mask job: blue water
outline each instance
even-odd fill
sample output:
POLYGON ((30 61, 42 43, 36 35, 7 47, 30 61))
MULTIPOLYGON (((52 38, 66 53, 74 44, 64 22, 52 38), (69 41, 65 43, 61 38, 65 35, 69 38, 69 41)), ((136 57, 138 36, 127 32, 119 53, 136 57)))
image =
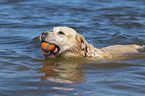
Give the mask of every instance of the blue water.
POLYGON ((0 96, 145 96, 145 54, 143 53, 139 55, 134 54, 131 59, 115 61, 103 62, 86 62, 83 58, 77 59, 71 58, 67 60, 61 59, 49 60, 45 60, 42 54, 41 46, 39 41, 39 37, 42 31, 50 31, 53 27, 60 26, 65 26, 73 28, 80 34, 84 36, 88 42, 99 48, 111 45, 120 44, 138 44, 142 45, 145 44, 145 0, 77 0, 9 0, 1 0, 0 3, 0 71, 0 96))

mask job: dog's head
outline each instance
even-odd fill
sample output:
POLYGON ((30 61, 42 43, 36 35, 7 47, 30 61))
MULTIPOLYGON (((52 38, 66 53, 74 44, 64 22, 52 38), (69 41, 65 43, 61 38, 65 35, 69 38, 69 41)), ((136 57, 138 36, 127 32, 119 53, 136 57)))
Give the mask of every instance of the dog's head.
POLYGON ((43 42, 47 42, 51 44, 54 44, 56 47, 56 51, 54 52, 48 53, 44 53, 44 57, 47 58, 53 58, 59 56, 85 56, 87 49, 86 51, 87 44, 86 39, 85 41, 84 37, 77 33, 74 29, 66 27, 54 27, 52 31, 51 32, 47 32, 47 31, 41 33, 40 39, 41 43, 43 42))

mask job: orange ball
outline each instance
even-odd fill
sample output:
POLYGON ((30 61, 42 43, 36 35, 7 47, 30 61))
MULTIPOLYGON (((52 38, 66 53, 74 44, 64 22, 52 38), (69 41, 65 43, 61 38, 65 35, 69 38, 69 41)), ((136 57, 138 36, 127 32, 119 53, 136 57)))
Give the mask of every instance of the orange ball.
POLYGON ((41 45, 44 52, 48 53, 49 52, 53 52, 55 50, 56 46, 55 45, 44 42, 42 42, 42 45, 41 45))

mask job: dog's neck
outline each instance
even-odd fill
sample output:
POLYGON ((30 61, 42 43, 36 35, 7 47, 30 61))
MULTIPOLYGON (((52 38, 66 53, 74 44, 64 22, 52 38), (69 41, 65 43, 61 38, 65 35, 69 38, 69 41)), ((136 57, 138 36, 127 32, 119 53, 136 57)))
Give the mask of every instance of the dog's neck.
POLYGON ((109 55, 104 52, 100 50, 102 49, 95 48, 92 44, 90 44, 84 39, 81 45, 78 45, 79 48, 75 48, 77 52, 78 51, 80 51, 78 52, 82 54, 82 56, 88 57, 92 57, 103 58, 107 58, 108 56, 109 55), (77 49, 78 49, 79 50, 77 50, 77 49))
POLYGON ((107 54, 101 51, 101 49, 96 48, 91 44, 87 43, 87 49, 86 56, 92 57, 105 58, 106 58, 107 54))

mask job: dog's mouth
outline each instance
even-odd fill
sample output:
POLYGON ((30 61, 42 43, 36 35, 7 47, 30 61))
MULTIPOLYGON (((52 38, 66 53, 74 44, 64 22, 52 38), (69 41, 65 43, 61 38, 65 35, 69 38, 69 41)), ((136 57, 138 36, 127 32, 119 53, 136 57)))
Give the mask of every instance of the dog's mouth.
POLYGON ((58 45, 48 42, 42 40, 41 43, 42 44, 44 42, 55 45, 55 47, 54 51, 50 51, 52 52, 48 51, 47 53, 45 50, 43 54, 46 59, 49 58, 54 58, 60 54, 60 47, 58 45))

